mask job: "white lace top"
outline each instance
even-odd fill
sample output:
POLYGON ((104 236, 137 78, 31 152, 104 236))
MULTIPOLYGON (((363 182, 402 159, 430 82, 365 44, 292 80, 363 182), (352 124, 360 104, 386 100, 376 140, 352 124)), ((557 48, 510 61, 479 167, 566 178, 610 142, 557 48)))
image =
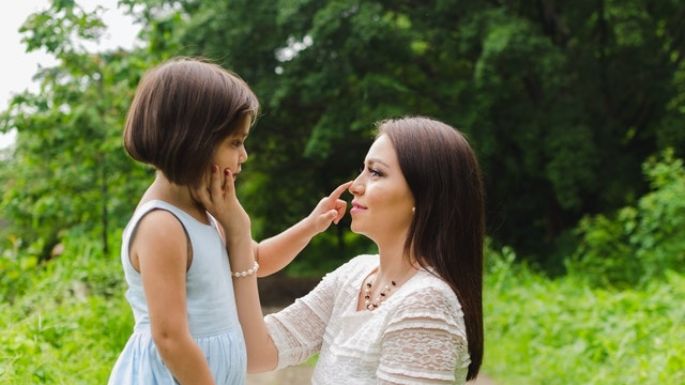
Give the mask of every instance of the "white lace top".
POLYGON ((363 255, 357 257, 325 276, 316 288, 282 311, 265 317, 266 323, 278 351, 278 368, 300 363, 316 352, 321 352, 312 378, 313 385, 330 385, 399 384, 412 385, 435 384, 464 384, 470 361, 462 310, 455 294, 445 282, 428 272, 421 270, 396 290, 375 311, 357 310, 358 296, 364 280, 379 264, 379 256, 363 255))

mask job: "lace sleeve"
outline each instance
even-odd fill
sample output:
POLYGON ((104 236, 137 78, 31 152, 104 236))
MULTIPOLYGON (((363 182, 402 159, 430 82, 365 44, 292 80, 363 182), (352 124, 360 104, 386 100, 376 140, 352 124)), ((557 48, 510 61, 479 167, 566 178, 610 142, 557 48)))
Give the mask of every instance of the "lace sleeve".
POLYGON ((455 296, 451 298, 441 290, 429 288, 409 297, 397 310, 384 333, 381 344, 381 357, 377 374, 380 384, 422 385, 427 384, 463 384, 469 363, 468 348, 461 309, 455 296))
POLYGON ((267 315, 265 321, 270 334, 278 351, 278 369, 288 366, 299 364, 321 349, 324 332, 333 308, 338 287, 338 279, 346 265, 344 265, 331 273, 327 274, 317 286, 309 293, 278 313, 267 315))

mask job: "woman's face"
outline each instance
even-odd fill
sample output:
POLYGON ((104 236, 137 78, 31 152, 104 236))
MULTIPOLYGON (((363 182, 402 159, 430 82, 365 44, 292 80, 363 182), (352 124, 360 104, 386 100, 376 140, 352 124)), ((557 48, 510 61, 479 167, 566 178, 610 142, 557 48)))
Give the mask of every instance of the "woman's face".
POLYGON ((364 167, 361 173, 354 181, 349 190, 354 196, 350 213, 352 218, 351 227, 352 231, 364 235, 377 242, 387 239, 394 239, 399 236, 403 241, 412 221, 414 201, 413 196, 401 171, 395 150, 387 135, 382 135, 371 145, 364 162, 364 167))

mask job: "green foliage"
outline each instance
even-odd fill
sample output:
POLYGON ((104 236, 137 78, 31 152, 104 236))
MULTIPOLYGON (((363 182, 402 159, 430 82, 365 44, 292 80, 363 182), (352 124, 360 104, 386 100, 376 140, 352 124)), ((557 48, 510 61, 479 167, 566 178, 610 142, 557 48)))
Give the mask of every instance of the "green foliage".
POLYGON ((56 56, 60 64, 52 68, 44 68, 35 76, 40 82, 40 93, 25 92, 14 97, 8 109, 0 117, 0 132, 16 128, 18 132, 16 147, 3 163, 1 174, 0 207, 8 227, 1 232, 0 246, 5 249, 4 258, 16 261, 17 251, 21 249, 28 258, 48 259, 66 232, 76 229, 101 240, 101 247, 106 250, 110 246, 106 241, 111 231, 122 227, 150 173, 127 158, 121 148, 121 134, 125 115, 134 87, 143 71, 152 63, 141 53, 116 52, 92 54, 84 50, 77 38, 96 38, 103 25, 97 13, 85 13, 72 1, 55 1, 49 9, 32 15, 22 27, 28 51, 43 49, 56 56))
POLYGON ((312 204, 339 182, 354 176, 373 135, 375 120, 409 114, 431 115, 463 129, 473 141, 485 170, 493 237, 499 244, 510 244, 544 265, 559 237, 572 228, 583 215, 616 209, 646 189, 639 170, 646 157, 666 147, 685 148, 683 97, 685 65, 681 54, 684 42, 677 0, 661 1, 657 6, 645 0, 617 2, 576 1, 573 7, 547 2, 539 6, 523 2, 441 1, 423 2, 282 0, 220 1, 124 0, 134 14, 145 24, 144 35, 152 49, 174 54, 209 56, 242 75, 253 86, 263 103, 263 112, 248 144, 252 156, 245 173, 248 185, 251 173, 259 175, 258 188, 250 188, 257 196, 245 196, 250 213, 262 223, 259 235, 275 233, 307 213, 312 204), (260 199, 266 190, 269 199, 260 199))
MULTIPOLYGON (((120 260, 114 255, 103 255, 97 241, 81 236, 73 236, 65 245, 64 253, 58 258, 31 270, 22 271, 22 279, 28 283, 15 297, 12 303, 0 301, 0 327, 4 331, 0 336, 0 383, 17 384, 89 384, 106 382, 115 360, 129 335, 133 321, 129 307, 124 298, 120 260)), ((8 288, 3 281, 2 290, 8 288)))
MULTIPOLYGON (((59 65, 40 71, 41 93, 18 95, 0 121, 0 132, 18 128, 18 146, 4 166, 13 172, 0 172, 2 217, 10 224, 5 236, 17 236, 22 248, 38 249, 39 261, 47 258, 66 230, 79 225, 104 241, 110 228, 122 227, 150 174, 126 158, 120 146, 120 132, 133 89, 144 70, 174 55, 206 56, 239 73, 252 85, 262 101, 263 112, 248 143, 250 155, 240 196, 254 219, 256 238, 272 235, 301 218, 331 187, 354 176, 373 136, 375 120, 409 114, 431 115, 461 128, 470 137, 484 166, 492 237, 499 244, 511 245, 550 270, 561 270, 557 249, 581 217, 619 208, 647 189, 638 169, 647 157, 664 147, 685 148, 683 93, 685 65, 681 54, 684 42, 677 1, 576 2, 574 8, 548 3, 538 7, 522 2, 438 1, 413 4, 382 1, 265 1, 123 0, 119 2, 142 24, 145 47, 131 52, 87 53, 81 41, 96 40, 102 32, 101 9, 88 14, 74 1, 54 1, 49 9, 32 15, 23 26, 28 50, 44 49, 58 57, 59 65)), ((340 246, 333 243, 321 246, 325 249, 340 246)))
POLYGON ((685 265, 685 170, 682 160, 674 158, 673 151, 667 150, 661 158, 652 158, 644 164, 643 170, 649 181, 652 191, 640 198, 635 205, 622 208, 613 216, 599 215, 585 218, 579 223, 578 232, 581 237, 581 242, 573 259, 568 262, 569 270, 595 284, 609 285, 643 285, 653 280, 662 278, 665 271, 670 269, 682 272, 685 265))
MULTIPOLYGON (((298 220, 338 183, 354 176, 373 137, 375 120, 409 114, 431 115, 463 129, 476 147, 486 175, 492 244, 511 244, 539 267, 549 258, 556 264, 575 246, 571 230, 584 215, 577 229, 582 242, 567 265, 570 275, 551 280, 533 271, 509 248, 489 252, 485 297, 486 349, 484 370, 502 384, 683 383, 685 315, 677 299, 685 297, 685 202, 685 174, 681 158, 685 147, 685 68, 681 5, 679 0, 557 3, 497 2, 440 0, 425 2, 277 0, 228 1, 120 0, 143 25, 144 49, 89 53, 81 42, 97 39, 102 32, 101 9, 88 14, 74 0, 53 0, 49 9, 30 16, 23 28, 27 50, 43 49, 55 55, 59 65, 39 70, 40 92, 18 94, 0 117, 0 131, 18 130, 17 146, 0 157, 0 383, 104 383, 133 323, 124 295, 117 249, 119 234, 152 174, 126 157, 120 145, 125 112, 141 74, 153 65, 177 54, 206 56, 241 74, 258 93, 264 109, 249 141, 250 160, 237 189, 252 218, 257 239, 272 235, 298 220), (650 155, 669 146, 677 150, 645 162, 650 155), (649 183, 639 176, 641 163, 649 183)), ((310 275, 329 270, 355 254, 372 250, 370 242, 347 231, 348 218, 313 242, 287 271, 294 275, 310 275)))
POLYGON ((550 280, 521 265, 514 264, 515 255, 509 250, 490 254, 491 259, 496 261, 486 277, 484 304, 486 339, 484 371, 500 385, 535 384, 565 385, 570 384, 632 384, 657 383, 670 384, 685 383, 685 349, 685 312, 679 299, 685 297, 685 276, 672 272, 666 274, 663 280, 654 281, 641 289, 611 290, 587 287, 582 276, 571 275, 558 279, 550 280))

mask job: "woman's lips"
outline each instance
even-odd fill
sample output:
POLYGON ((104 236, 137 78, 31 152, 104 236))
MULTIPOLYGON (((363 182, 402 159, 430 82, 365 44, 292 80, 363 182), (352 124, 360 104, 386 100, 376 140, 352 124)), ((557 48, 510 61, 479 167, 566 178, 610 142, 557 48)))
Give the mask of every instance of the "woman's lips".
POLYGON ((368 208, 355 202, 352 202, 352 206, 350 211, 351 215, 352 213, 356 213, 367 209, 368 208))

